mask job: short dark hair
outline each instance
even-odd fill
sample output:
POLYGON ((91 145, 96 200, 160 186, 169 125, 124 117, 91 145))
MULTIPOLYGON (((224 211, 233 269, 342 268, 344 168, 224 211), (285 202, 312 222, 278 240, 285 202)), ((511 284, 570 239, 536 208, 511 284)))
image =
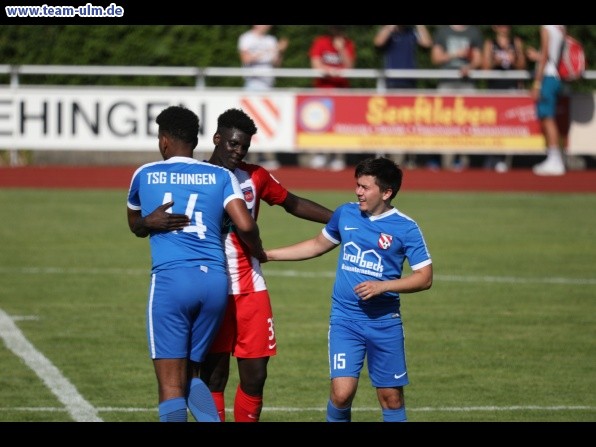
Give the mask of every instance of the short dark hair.
POLYGON ((198 116, 192 111, 181 106, 171 106, 161 111, 156 118, 156 122, 159 126, 159 132, 165 132, 172 137, 180 140, 188 144, 194 149, 198 145, 199 122, 198 116))
POLYGON ((252 118, 241 109, 231 108, 222 113, 218 118, 217 124, 218 122, 217 132, 219 133, 223 128, 232 129, 237 129, 251 136, 251 137, 257 133, 257 128, 252 118))
POLYGON ((390 199, 393 199, 397 194, 402 185, 403 172, 397 164, 388 158, 380 157, 369 157, 358 163, 355 169, 355 178, 357 179, 362 176, 367 175, 375 177, 375 182, 383 192, 389 189, 393 191, 390 199))

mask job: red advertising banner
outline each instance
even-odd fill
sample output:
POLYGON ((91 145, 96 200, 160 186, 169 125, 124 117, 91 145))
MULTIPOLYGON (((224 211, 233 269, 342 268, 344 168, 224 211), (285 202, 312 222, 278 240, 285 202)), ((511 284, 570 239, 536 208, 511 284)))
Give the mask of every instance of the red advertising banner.
POLYGON ((544 153, 544 141, 535 112, 535 104, 529 96, 451 95, 420 94, 415 96, 401 95, 296 95, 296 147, 301 150, 342 149, 361 152, 394 150, 413 152, 473 152, 544 153))

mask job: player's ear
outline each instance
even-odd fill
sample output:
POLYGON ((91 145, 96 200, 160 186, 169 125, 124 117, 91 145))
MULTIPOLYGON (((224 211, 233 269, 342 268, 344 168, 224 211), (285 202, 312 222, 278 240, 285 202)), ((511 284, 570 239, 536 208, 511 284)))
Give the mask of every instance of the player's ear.
POLYGON ((218 145, 220 141, 221 137, 221 136, 217 131, 213 136, 213 141, 214 145, 218 145))

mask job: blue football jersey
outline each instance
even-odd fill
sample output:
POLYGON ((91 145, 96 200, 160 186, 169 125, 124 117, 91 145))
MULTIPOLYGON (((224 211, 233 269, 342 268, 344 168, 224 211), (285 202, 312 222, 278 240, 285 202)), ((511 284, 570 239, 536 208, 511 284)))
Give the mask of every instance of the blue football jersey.
POLYGON ((361 300, 354 291, 355 285, 368 280, 391 280, 401 278, 404 262, 407 259, 412 271, 431 264, 432 260, 419 226, 413 219, 393 208, 378 216, 371 216, 360 211, 358 203, 353 202, 344 204, 337 208, 332 217, 322 231, 325 237, 336 244, 340 244, 335 281, 332 295, 331 318, 335 316, 352 319, 390 318, 400 311, 399 293, 389 292, 367 300, 361 300))
POLYGON ((167 212, 185 214, 190 217, 191 223, 181 231, 159 232, 151 232, 150 239, 152 262, 152 272, 179 267, 207 266, 222 271, 226 271, 226 262, 221 235, 224 208, 230 200, 243 197, 237 180, 229 170, 187 157, 173 157, 164 161, 148 163, 138 168, 133 175, 128 194, 127 204, 130 209, 140 210, 143 217, 159 206, 173 200, 175 204, 167 212))

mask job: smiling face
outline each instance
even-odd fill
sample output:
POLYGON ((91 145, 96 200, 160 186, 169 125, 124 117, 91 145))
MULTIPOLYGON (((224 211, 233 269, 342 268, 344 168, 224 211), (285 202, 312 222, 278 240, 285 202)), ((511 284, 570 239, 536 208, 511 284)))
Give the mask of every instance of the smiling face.
POLYGON ((358 201, 360 211, 365 212, 371 215, 379 215, 391 208, 390 204, 391 188, 385 191, 381 191, 380 187, 377 185, 375 176, 363 175, 357 178, 355 191, 358 201))
POLYGON ((213 140, 215 148, 209 163, 221 166, 233 171, 246 155, 250 147, 252 136, 236 128, 224 128, 214 134, 213 140))

